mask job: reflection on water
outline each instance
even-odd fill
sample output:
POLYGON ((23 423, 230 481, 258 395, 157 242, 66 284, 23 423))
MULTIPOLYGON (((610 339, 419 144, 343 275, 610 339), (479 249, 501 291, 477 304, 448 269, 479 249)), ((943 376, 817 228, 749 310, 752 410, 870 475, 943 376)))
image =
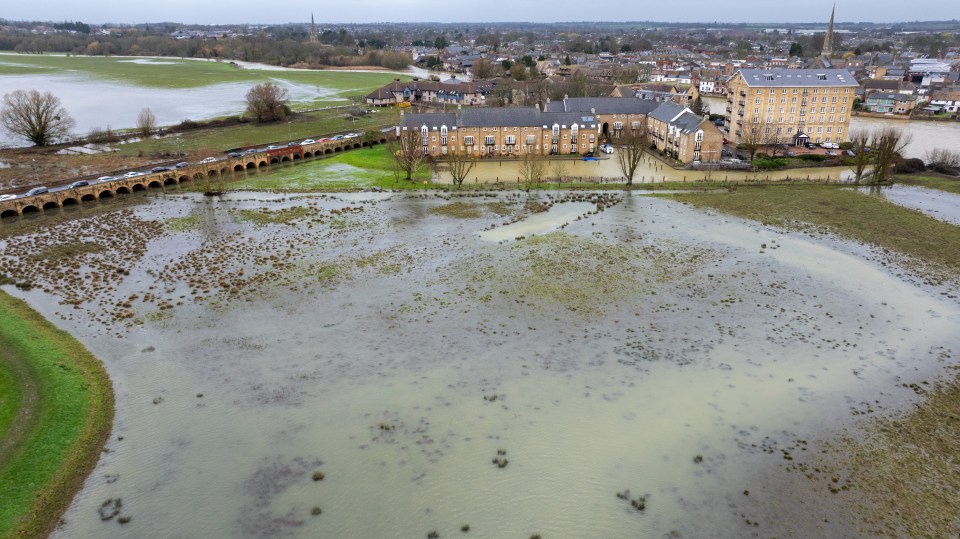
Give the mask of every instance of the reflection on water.
MULTIPOLYGON (((130 274, 99 283, 78 309, 58 303, 63 290, 15 292, 73 333, 105 362, 117 391, 117 419, 109 449, 75 501, 55 537, 393 537, 458 536, 462 525, 480 537, 659 537, 675 532, 681 536, 856 536, 851 516, 810 488, 802 474, 783 473, 785 449, 803 459, 807 439, 851 421, 850 412, 876 400, 893 407, 915 397, 900 384, 937 378, 936 349, 960 346, 958 305, 906 283, 866 257, 860 246, 784 233, 655 197, 634 196, 549 234, 499 245, 475 234, 523 210, 524 195, 457 198, 483 208, 468 219, 444 217, 428 210, 450 203, 446 195, 383 194, 281 197, 238 193, 217 200, 184 194, 130 208, 129 223, 111 223, 111 229, 153 231, 167 223, 134 257, 106 237, 89 238, 105 245, 97 256, 128 269, 130 274), (118 497, 131 523, 101 522, 97 510, 104 500, 118 497), (129 301, 132 317, 102 322, 104 311, 129 301), (628 488, 632 497, 647 496, 643 512, 616 496, 628 488)), ((34 233, 52 243, 91 223, 77 220, 34 233)), ((526 218, 556 225, 562 212, 581 214, 592 205, 577 203, 526 218)), ((29 234, 0 241, 0 257, 30 246, 40 237, 29 234)))

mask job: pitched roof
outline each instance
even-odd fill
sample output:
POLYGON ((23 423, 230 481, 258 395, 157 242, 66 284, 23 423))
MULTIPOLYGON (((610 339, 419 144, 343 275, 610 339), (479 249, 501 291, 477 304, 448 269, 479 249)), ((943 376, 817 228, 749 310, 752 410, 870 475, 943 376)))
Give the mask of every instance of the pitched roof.
POLYGON ((749 87, 858 87, 857 81, 847 70, 841 69, 741 69, 739 72, 749 87))
POLYGON ((672 120, 683 112, 686 108, 669 101, 658 103, 657 107, 649 114, 649 117, 656 119, 665 123, 671 123, 672 120))
POLYGON ((569 112, 590 113, 593 109, 598 114, 647 114, 656 107, 656 103, 651 101, 638 99, 634 97, 584 97, 580 98, 566 98, 560 101, 548 102, 543 109, 548 112, 569 112))
POLYGON ((478 108, 460 110, 454 113, 417 113, 404 115, 401 121, 401 125, 407 127, 417 127, 426 125, 430 130, 434 130, 442 126, 462 128, 473 127, 536 127, 551 126, 555 123, 566 126, 576 123, 582 126, 597 128, 595 117, 575 112, 542 112, 535 108, 478 108))

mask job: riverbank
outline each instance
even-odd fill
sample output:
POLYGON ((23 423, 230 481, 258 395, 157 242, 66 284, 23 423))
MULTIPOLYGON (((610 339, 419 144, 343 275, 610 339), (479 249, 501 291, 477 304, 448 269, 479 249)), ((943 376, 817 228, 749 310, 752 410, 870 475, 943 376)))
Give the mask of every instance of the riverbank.
POLYGON ((21 538, 46 537, 52 532, 89 473, 93 470, 111 431, 114 411, 114 399, 111 383, 101 363, 69 334, 58 329, 22 301, 0 291, 0 346, 7 385, 19 387, 14 398, 0 400, 0 418, 11 418, 0 432, 0 500, 0 537, 21 538))

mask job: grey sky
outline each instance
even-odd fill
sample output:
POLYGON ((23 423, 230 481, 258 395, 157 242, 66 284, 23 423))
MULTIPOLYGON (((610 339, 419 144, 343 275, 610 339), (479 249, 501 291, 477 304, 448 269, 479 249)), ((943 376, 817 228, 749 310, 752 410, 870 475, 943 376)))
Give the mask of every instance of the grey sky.
MULTIPOLYGON (((458 3, 445 0, 289 0, 279 3, 256 0, 232 0, 228 2, 205 2, 194 0, 167 0, 160 2, 139 2, 127 0, 91 0, 83 3, 72 0, 42 0, 38 2, 8 2, 1 15, 8 20, 78 20, 89 23, 179 22, 204 24, 235 23, 265 24, 308 21, 312 11, 320 26, 352 22, 402 22, 435 21, 439 22, 512 21, 548 22, 563 21, 615 21, 648 20, 676 22, 826 22, 833 2, 829 0, 815 0, 807 3, 759 0, 724 2, 713 0, 688 0, 682 3, 662 2, 639 2, 635 0, 608 0, 601 2, 584 2, 580 0, 554 0, 549 2, 506 0, 489 0, 479 3, 458 3)), ((899 22, 905 17, 941 20, 960 18, 960 6, 953 0, 915 0, 906 11, 902 3, 891 0, 854 0, 837 5, 837 21, 899 22)))

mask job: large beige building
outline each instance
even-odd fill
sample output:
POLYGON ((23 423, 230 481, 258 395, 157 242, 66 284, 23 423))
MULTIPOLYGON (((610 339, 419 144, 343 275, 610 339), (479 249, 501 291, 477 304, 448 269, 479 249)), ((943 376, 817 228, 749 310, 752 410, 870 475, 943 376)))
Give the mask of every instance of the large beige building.
POLYGON ((841 69, 742 69, 735 73, 728 85, 729 89, 725 118, 724 133, 732 143, 751 142, 757 144, 785 144, 800 145, 806 142, 819 144, 824 142, 839 143, 847 141, 850 120, 857 82, 848 71, 841 69))

